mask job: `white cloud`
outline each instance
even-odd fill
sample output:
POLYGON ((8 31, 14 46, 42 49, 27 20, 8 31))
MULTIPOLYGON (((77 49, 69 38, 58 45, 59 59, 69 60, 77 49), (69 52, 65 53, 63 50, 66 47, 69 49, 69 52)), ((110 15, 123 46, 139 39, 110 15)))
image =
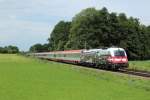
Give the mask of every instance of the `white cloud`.
POLYGON ((50 32, 56 23, 60 20, 71 20, 72 16, 76 13, 83 8, 85 8, 91 5, 91 0, 86 0, 86 4, 85 1, 73 0, 67 1, 69 0, 57 0, 53 1, 47 0, 41 1, 43 0, 20 0, 22 1, 14 0, 1 0, 0 3, 0 23, 1 21, 0 28, 0 45, 12 44, 16 44, 17 45, 22 49, 23 49, 27 50, 29 47, 31 45, 38 42, 42 42, 40 43, 46 42, 46 40, 49 36, 50 32), (26 46, 23 45, 26 44, 26 46))
POLYGON ((0 0, 0 46, 8 45, 10 44, 14 44, 20 47, 21 49, 26 50, 33 44, 38 42, 42 43, 46 42, 47 37, 48 38, 51 31, 56 23, 61 20, 71 20, 72 17, 83 9, 90 7, 103 8, 101 7, 106 6, 110 11, 123 12, 127 13, 127 15, 137 17, 139 17, 143 23, 150 24, 150 15, 143 9, 149 9, 149 1, 143 0, 142 2, 136 0, 137 5, 132 5, 135 4, 135 0, 131 1, 129 0, 124 1, 120 0, 113 1, 107 0, 52 0, 4 0, 0 0), (139 7, 141 3, 145 4, 145 6, 139 7))

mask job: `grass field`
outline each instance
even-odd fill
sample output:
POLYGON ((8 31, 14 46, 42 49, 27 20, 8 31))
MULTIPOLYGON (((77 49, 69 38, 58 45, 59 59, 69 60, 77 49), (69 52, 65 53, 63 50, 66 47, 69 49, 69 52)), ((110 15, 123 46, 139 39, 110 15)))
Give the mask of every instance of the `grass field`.
POLYGON ((115 74, 110 72, 106 72, 94 69, 85 68, 72 65, 65 64, 52 62, 42 61, 37 59, 27 58, 22 56, 14 55, 0 55, 0 100, 150 100, 150 80, 141 78, 139 77, 133 77, 126 75, 119 74, 115 74))
POLYGON ((141 70, 150 71, 150 60, 146 60, 148 61, 130 61, 129 64, 129 68, 134 69, 141 70))

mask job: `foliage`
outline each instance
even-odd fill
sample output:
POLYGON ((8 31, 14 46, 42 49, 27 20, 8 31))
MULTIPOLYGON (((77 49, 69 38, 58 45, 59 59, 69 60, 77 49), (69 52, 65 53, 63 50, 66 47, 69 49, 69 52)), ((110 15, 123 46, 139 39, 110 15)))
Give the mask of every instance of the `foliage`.
POLYGON ((49 37, 50 49, 51 50, 64 50, 64 46, 68 40, 68 37, 70 29, 70 24, 72 23, 68 22, 60 21, 55 27, 51 34, 50 38, 51 37, 50 39, 49 37))
POLYGON ((10 46, 0 47, 0 53, 9 53, 10 54, 19 53, 19 51, 18 47, 9 45, 10 46))
POLYGON ((49 44, 42 44, 44 45, 37 43, 39 44, 36 44, 32 46, 31 46, 29 51, 32 52, 45 52, 49 51, 49 44))
POLYGON ((74 17, 73 16, 72 22, 68 22, 60 21, 55 27, 49 39, 50 46, 51 50, 55 50, 74 49, 82 49, 87 48, 87 49, 91 48, 108 47, 115 46, 125 48, 129 57, 129 59, 134 60, 139 59, 143 60, 144 59, 150 59, 150 26, 146 26, 141 24, 137 18, 129 17, 129 18, 123 13, 117 14, 113 12, 111 13, 110 14, 106 8, 100 9, 102 10, 97 10, 94 8, 88 8, 83 10, 74 17))

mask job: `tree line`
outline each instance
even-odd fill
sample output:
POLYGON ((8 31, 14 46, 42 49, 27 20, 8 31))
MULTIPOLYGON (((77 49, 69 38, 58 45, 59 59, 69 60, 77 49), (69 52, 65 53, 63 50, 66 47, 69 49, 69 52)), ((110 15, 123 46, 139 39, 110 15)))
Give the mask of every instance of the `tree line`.
POLYGON ((114 12, 108 12, 107 8, 103 8, 99 10, 98 10, 94 8, 88 8, 83 10, 79 13, 74 16, 71 22, 61 21, 57 23, 50 35, 50 38, 48 39, 49 43, 46 45, 49 46, 42 51, 46 51, 51 50, 49 51, 58 50, 79 49, 88 49, 105 47, 109 47, 113 46, 120 47, 124 48, 127 52, 129 59, 135 60, 150 59, 150 26, 148 26, 141 24, 138 18, 128 17, 124 13, 120 13, 118 14, 114 12))
POLYGON ((0 53, 8 54, 12 54, 19 53, 19 50, 17 46, 16 46, 8 45, 10 46, 0 47, 0 53))
POLYGON ((33 44, 35 45, 31 46, 29 51, 32 52, 47 52, 51 50, 49 49, 50 47, 48 43, 47 44, 43 44, 37 43, 38 44, 33 44))

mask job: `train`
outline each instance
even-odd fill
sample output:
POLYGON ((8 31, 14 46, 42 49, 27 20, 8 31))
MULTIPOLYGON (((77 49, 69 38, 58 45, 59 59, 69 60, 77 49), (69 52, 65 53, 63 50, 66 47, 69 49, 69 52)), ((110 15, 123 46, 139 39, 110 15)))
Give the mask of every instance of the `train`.
POLYGON ((91 65, 97 68, 111 69, 115 69, 124 68, 128 67, 128 60, 126 52, 123 48, 115 47, 111 47, 107 48, 91 49, 76 50, 72 50, 56 51, 49 52, 35 53, 30 53, 30 55, 38 58, 50 60, 55 61, 68 63, 84 65, 91 65))

